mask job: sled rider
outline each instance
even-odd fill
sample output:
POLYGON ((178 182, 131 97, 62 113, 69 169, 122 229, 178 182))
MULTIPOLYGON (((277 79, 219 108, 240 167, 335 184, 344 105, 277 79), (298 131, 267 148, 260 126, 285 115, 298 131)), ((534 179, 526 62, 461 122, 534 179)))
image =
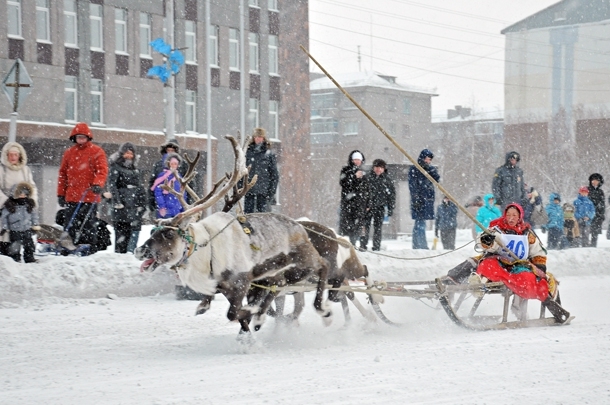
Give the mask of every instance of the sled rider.
POLYGON ((531 229, 530 225, 523 221, 523 209, 518 203, 511 203, 505 208, 503 216, 490 223, 490 233, 483 233, 479 239, 483 254, 465 261, 449 271, 443 281, 447 284, 462 283, 473 273, 493 282, 501 281, 518 297, 525 299, 537 299, 547 306, 553 315, 561 322, 566 312, 553 302, 557 297, 556 281, 552 275, 546 272, 546 252, 539 239, 531 229), (504 247, 500 247, 499 240, 504 247), (562 312, 557 311, 557 306, 562 312))

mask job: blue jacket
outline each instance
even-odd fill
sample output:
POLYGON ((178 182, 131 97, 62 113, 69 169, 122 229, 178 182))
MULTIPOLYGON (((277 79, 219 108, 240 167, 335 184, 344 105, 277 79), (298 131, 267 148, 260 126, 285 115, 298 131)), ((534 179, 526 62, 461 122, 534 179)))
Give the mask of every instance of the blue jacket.
POLYGON ((580 194, 574 202, 575 211, 574 215, 577 220, 580 220, 585 217, 588 217, 588 220, 584 222, 586 225, 590 225, 592 220, 595 215, 595 207, 592 201, 587 197, 581 195, 580 194))
MULTIPOLYGON (((483 200, 485 205, 484 205, 478 209, 476 219, 483 225, 488 228, 491 221, 498 218, 502 216, 500 209, 496 206, 489 203, 489 199, 494 198, 494 195, 490 193, 485 195, 483 200)), ((484 231, 477 225, 476 228, 477 233, 484 231)))
MULTIPOLYGON (((411 166, 408 175, 408 181, 411 199, 411 215, 413 220, 428 220, 435 219, 434 207, 435 193, 435 185, 423 175, 415 166, 411 166)), ((420 152, 418 159, 418 164, 437 182, 441 179, 436 167, 425 163, 424 159, 427 157, 433 157, 433 153, 429 149, 425 149, 420 152)))
POLYGON ((563 230, 564 226, 564 215, 563 210, 561 204, 555 204, 553 199, 557 198, 561 201, 559 194, 555 193, 551 193, 549 197, 549 204, 545 207, 548 217, 548 223, 544 228, 552 229, 554 228, 563 230))

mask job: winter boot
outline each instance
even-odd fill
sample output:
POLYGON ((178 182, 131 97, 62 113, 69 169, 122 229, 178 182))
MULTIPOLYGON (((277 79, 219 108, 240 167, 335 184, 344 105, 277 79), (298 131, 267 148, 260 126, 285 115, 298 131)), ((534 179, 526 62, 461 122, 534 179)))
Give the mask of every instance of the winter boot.
POLYGON ((449 271, 447 274, 448 277, 458 283, 464 283, 472 273, 476 271, 477 263, 472 259, 468 259, 463 262, 449 271))
POLYGON ((546 300, 541 303, 549 310, 555 319, 557 323, 565 323, 570 317, 570 313, 564 309, 555 301, 549 296, 546 300))

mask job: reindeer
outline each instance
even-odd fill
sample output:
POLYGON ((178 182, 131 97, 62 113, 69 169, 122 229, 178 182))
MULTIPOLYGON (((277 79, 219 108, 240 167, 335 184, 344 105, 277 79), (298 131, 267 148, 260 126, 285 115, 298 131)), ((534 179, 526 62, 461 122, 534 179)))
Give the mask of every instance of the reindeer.
MULTIPOLYGON (((135 256, 144 261, 141 267, 142 271, 154 271, 159 265, 164 265, 176 271, 183 283, 196 291, 212 297, 217 291, 224 294, 230 305, 227 316, 230 321, 237 320, 240 324, 240 334, 250 334, 249 322, 252 314, 258 312, 258 308, 243 307, 242 303, 252 283, 261 280, 270 280, 278 284, 295 283, 313 275, 318 278, 314 308, 328 325, 331 320, 331 311, 323 306, 323 295, 328 274, 328 262, 320 256, 310 241, 304 228, 294 220, 282 215, 269 213, 248 215, 245 223, 240 222, 236 217, 225 212, 217 212, 203 219, 193 222, 202 212, 216 203, 235 187, 240 178, 247 177, 244 153, 234 138, 226 136, 233 146, 235 162, 232 174, 218 181, 212 192, 172 219, 159 221, 157 228, 144 244, 136 249, 135 256)), ((188 190, 186 185, 193 175, 194 165, 189 160, 189 171, 183 180, 183 187, 188 190)), ((205 304, 209 305, 211 299, 202 301, 197 313, 203 313, 205 304)))
MULTIPOLYGON (((342 285, 347 284, 347 280, 364 279, 369 283, 369 275, 367 267, 361 263, 353 246, 347 239, 339 236, 330 228, 315 222, 304 219, 297 221, 305 228, 312 243, 320 255, 329 262, 328 284, 334 288, 338 288, 342 285)), ((275 311, 270 309, 269 314, 281 320, 293 321, 297 319, 304 306, 304 293, 298 291, 294 296, 294 312, 287 316, 282 316, 285 298, 284 294, 275 298, 275 311)), ((351 320, 346 297, 350 299, 359 310, 367 319, 371 319, 370 312, 366 311, 356 298, 353 292, 346 293, 335 290, 329 290, 328 301, 341 302, 346 322, 351 320)), ((380 296, 373 296, 376 300, 380 299, 380 296)))

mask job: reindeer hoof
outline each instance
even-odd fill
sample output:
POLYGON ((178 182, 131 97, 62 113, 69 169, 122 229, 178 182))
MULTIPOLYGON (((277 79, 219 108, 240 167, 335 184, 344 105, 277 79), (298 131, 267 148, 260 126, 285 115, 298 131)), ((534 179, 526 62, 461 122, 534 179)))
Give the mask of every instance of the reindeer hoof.
POLYGON ((264 323, 266 318, 266 316, 265 315, 261 315, 259 316, 255 316, 252 322, 255 331, 259 331, 264 323))
POLYGON ((209 308, 209 306, 205 306, 199 305, 196 309, 195 316, 204 314, 209 308))

